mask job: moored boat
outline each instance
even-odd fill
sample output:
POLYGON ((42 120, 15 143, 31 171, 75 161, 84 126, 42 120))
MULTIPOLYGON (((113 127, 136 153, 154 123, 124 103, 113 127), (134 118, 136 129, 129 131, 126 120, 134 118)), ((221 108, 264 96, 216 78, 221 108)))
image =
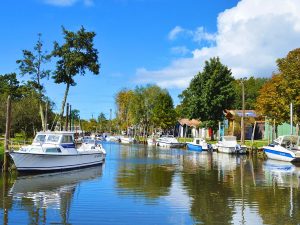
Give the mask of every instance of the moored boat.
POLYGON ((237 142, 236 136, 222 136, 222 137, 221 141, 218 142, 216 146, 217 146, 218 152, 220 152, 232 154, 242 154, 246 153, 246 146, 244 145, 239 145, 237 142))
POLYGON ((204 139, 200 138, 194 138, 193 142, 187 142, 187 147, 189 150, 200 151, 198 152, 212 150, 212 146, 205 141, 204 139))
POLYGON ((268 146, 264 146, 263 149, 268 158, 278 160, 291 162, 300 161, 299 137, 300 136, 292 135, 283 135, 285 136, 280 136, 270 144, 268 146))
POLYGON ((185 144, 178 142, 178 141, 174 136, 170 135, 165 135, 161 136, 161 137, 157 139, 157 145, 161 147, 173 148, 180 147, 181 147, 185 144))
POLYGON ((18 151, 14 150, 9 153, 15 164, 18 171, 29 172, 35 171, 36 172, 47 172, 61 170, 66 170, 102 164, 105 158, 105 151, 101 144, 84 143, 77 149, 74 142, 74 132, 52 132, 38 132, 32 144, 27 146, 22 146, 18 151))

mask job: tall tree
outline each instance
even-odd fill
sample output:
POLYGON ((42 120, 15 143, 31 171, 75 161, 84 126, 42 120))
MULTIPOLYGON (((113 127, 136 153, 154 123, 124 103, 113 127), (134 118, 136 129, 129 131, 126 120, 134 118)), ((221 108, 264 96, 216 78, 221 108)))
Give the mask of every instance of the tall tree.
POLYGON ((182 108, 186 109, 187 114, 189 118, 200 119, 204 125, 213 129, 216 130, 218 126, 218 121, 223 120, 223 110, 232 107, 235 99, 235 95, 233 83, 234 79, 232 75, 231 70, 220 62, 219 58, 211 58, 210 60, 205 62, 203 72, 199 72, 191 81, 189 86, 180 96, 182 100, 180 104, 183 104, 182 108))
POLYGON ((95 33, 86 31, 84 27, 80 27, 82 28, 76 32, 69 31, 62 27, 65 42, 61 45, 54 41, 54 49, 52 53, 53 56, 58 58, 53 76, 55 83, 62 83, 66 84, 65 92, 62 103, 60 114, 60 121, 62 121, 63 114, 70 86, 75 86, 76 84, 74 77, 78 74, 85 75, 87 69, 96 75, 99 74, 100 66, 98 62, 98 50, 94 46, 94 41, 95 33))
POLYGON ((42 103, 44 87, 42 83, 41 82, 42 79, 49 76, 50 72, 50 70, 44 69, 43 66, 50 60, 51 56, 50 54, 47 54, 47 52, 43 51, 43 44, 41 40, 41 34, 38 34, 38 40, 35 46, 34 47, 34 51, 24 50, 23 51, 23 59, 21 59, 16 61, 19 66, 20 71, 22 76, 27 75, 31 76, 31 79, 33 83, 33 87, 36 89, 39 94, 39 111, 42 123, 42 126, 44 130, 46 125, 44 119, 44 115, 42 103))
POLYGON ((117 116, 118 120, 119 128, 123 130, 127 129, 130 124, 131 126, 132 120, 133 122, 132 114, 129 112, 133 111, 129 109, 131 109, 131 105, 133 101, 134 96, 134 92, 131 90, 129 90, 123 89, 116 94, 115 99, 116 104, 117 108, 117 116))
POLYGON ((17 79, 17 75, 14 73, 10 73, 12 74, 8 74, 0 75, 0 95, 3 95, 6 99, 8 95, 11 95, 13 99, 20 97, 19 86, 20 88, 19 82, 17 79))
MULTIPOLYGON (((250 109, 255 109, 255 106, 257 98, 259 94, 259 91, 262 87, 269 79, 267 78, 254 78, 252 75, 251 77, 243 81, 245 89, 245 109, 252 110, 250 109)), ((234 109, 241 109, 242 107, 242 86, 239 78, 234 82, 235 92, 236 97, 235 100, 234 109)))
POLYGON ((273 75, 271 80, 266 83, 262 88, 259 96, 257 102, 257 109, 261 114, 269 117, 276 120, 276 124, 280 124, 284 122, 288 122, 290 117, 290 109, 289 107, 290 103, 293 103, 295 117, 294 122, 299 125, 300 111, 300 52, 300 48, 290 51, 286 57, 277 60, 278 74, 273 75))

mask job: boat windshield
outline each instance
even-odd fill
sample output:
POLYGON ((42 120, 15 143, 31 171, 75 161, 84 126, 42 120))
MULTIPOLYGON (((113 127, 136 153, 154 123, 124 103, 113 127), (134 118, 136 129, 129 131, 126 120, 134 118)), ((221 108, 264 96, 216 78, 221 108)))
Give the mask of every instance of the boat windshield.
POLYGON ((60 135, 49 135, 47 139, 47 142, 53 142, 57 143, 59 141, 60 135))
POLYGON ((298 145, 298 137, 296 136, 284 136, 282 139, 281 145, 285 147, 294 146, 298 145))
POLYGON ((37 135, 34 140, 33 142, 36 143, 44 143, 45 141, 46 135, 37 135))

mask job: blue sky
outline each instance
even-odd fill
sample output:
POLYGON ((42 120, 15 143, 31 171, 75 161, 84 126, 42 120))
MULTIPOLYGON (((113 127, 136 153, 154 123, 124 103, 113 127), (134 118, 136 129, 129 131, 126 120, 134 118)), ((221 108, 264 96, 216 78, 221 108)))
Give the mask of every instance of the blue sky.
MULTIPOLYGON (((286 0, 284 5, 282 0, 125 0, 12 0, 3 2, 0 11, 0 18, 2 31, 0 51, 0 74, 19 72, 15 60, 22 58, 22 49, 32 49, 36 42, 38 33, 42 33, 42 37, 46 50, 51 51, 54 41, 62 42, 61 25, 69 30, 76 31, 82 25, 88 30, 96 32, 95 47, 100 51, 101 75, 95 76, 88 72, 85 77, 76 77, 77 86, 70 88, 68 100, 73 107, 80 110, 82 118, 96 117, 102 111, 108 118, 110 108, 115 112, 114 95, 123 88, 133 88, 137 85, 155 84, 168 89, 172 96, 175 104, 179 102, 177 96, 186 87, 193 76, 202 69, 204 61, 214 56, 219 56, 222 62, 230 67, 235 77, 254 76, 271 76, 272 72, 276 71, 276 59, 284 56, 291 50, 300 46, 300 7, 297 0, 286 0)), ((54 84, 52 80, 44 80, 47 95, 55 102, 58 112, 63 96, 65 86, 54 84)), ((54 69, 53 61, 48 67, 54 69)))

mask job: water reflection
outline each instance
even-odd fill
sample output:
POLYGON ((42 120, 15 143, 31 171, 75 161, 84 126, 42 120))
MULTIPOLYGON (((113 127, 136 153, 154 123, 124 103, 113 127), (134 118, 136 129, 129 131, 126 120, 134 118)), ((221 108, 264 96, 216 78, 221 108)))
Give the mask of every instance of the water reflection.
POLYGON ((278 161, 265 161, 257 158, 244 155, 240 156, 226 154, 205 152, 199 153, 176 149, 169 149, 149 148, 137 145, 128 146, 116 144, 106 145, 107 156, 104 175, 99 167, 65 173, 39 176, 19 177, 7 177, 0 180, 2 186, 3 218, 4 224, 10 223, 14 224, 16 216, 21 221, 31 224, 56 223, 95 224, 128 224, 272 224, 300 224, 300 196, 299 191, 300 177, 300 168, 292 164, 278 161), (101 182, 96 181, 101 175, 101 182))
MULTIPOLYGON (((68 221, 69 213, 76 188, 79 189, 81 183, 98 178, 102 173, 102 167, 99 166, 89 168, 64 172, 46 174, 22 176, 17 177, 13 183, 11 181, 8 188, 5 201, 11 203, 5 206, 6 210, 9 209, 11 204, 18 205, 24 210, 28 212, 28 223, 31 224, 48 223, 47 218, 47 212, 54 210, 59 212, 61 220, 59 223, 65 224, 69 224, 68 221)), ((7 220, 9 222, 9 216, 7 220)))

